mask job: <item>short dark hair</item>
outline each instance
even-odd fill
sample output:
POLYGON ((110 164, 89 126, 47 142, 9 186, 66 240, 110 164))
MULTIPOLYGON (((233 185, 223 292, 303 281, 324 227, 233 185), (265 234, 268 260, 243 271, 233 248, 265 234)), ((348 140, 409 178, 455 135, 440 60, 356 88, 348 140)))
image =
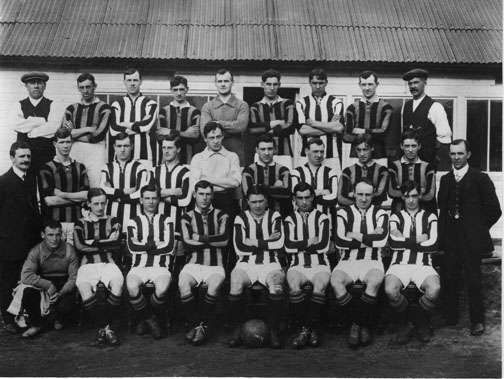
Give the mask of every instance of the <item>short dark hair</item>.
POLYGON ((96 85, 95 77, 91 74, 86 72, 87 73, 82 73, 77 79, 77 84, 81 83, 87 80, 89 80, 94 84, 92 85, 96 85))
POLYGON ((180 136, 173 134, 167 134, 169 135, 164 135, 161 139, 161 148, 162 146, 163 141, 173 141, 175 145, 175 147, 180 148, 183 146, 182 141, 180 137, 180 136))
POLYGON ((312 144, 314 144, 318 146, 325 146, 323 141, 318 137, 312 137, 307 140, 305 144, 305 149, 309 149, 310 148, 312 144))
POLYGON ((231 77, 231 81, 234 81, 234 77, 232 73, 229 69, 219 69, 216 74, 215 77, 216 80, 218 74, 219 75, 226 75, 224 74, 229 73, 231 77))
POLYGON ((361 78, 363 79, 367 79, 372 76, 374 76, 375 80, 375 83, 378 83, 378 77, 376 73, 373 71, 368 70, 361 72, 359 75, 359 83, 361 82, 361 78))
POLYGON ((60 222, 60 221, 53 219, 49 219, 45 221, 42 226, 42 232, 45 232, 45 229, 47 228, 54 229, 58 229, 56 228, 62 229, 62 225, 60 222))
POLYGON ((373 184, 369 179, 365 178, 364 178, 360 180, 355 182, 353 186, 354 193, 356 190, 357 184, 364 183, 374 188, 373 184))
POLYGON ((200 180, 195 184, 194 191, 195 192, 199 189, 205 189, 210 188, 213 194, 214 188, 213 190, 213 185, 209 182, 205 180, 200 180))
POLYGON ((106 194, 104 190, 100 188, 95 187, 89 189, 87 195, 87 199, 90 203, 92 201, 90 200, 94 197, 105 195, 106 197, 106 194))
POLYGON ((312 186, 305 182, 300 182, 294 187, 293 192, 294 197, 295 197, 297 192, 303 192, 309 189, 311 196, 315 197, 315 192, 312 186))
POLYGON ((134 68, 128 68, 123 74, 123 78, 126 79, 126 76, 131 75, 133 75, 136 71, 139 75, 139 79, 141 80, 142 79, 142 75, 140 71, 138 69, 134 68))
POLYGON ((21 141, 17 141, 19 142, 14 142, 11 146, 9 151, 10 157, 15 157, 16 155, 16 151, 19 149, 29 149, 31 150, 27 142, 21 141))
POLYGON ((174 76, 170 81, 170 88, 176 87, 177 86, 181 84, 188 88, 188 82, 186 78, 182 76, 176 75, 178 76, 174 76))
POLYGON ((261 75, 262 82, 264 82, 269 78, 277 78, 280 83, 281 79, 281 75, 279 71, 272 69, 268 69, 261 75))
POLYGON ((463 143, 465 146, 466 151, 467 153, 471 152, 471 148, 470 144, 467 140, 463 139, 456 139, 451 142, 452 143, 450 144, 455 146, 463 143))
POLYGON ((140 189, 140 192, 142 199, 143 197, 145 192, 155 192, 158 198, 159 196, 160 198, 160 188, 153 184, 149 184, 144 186, 140 189))
POLYGON ((271 135, 267 134, 262 134, 256 141, 256 147, 258 147, 261 142, 268 143, 273 143, 274 148, 276 145, 275 139, 271 135))
POLYGON ((327 74, 325 70, 321 68, 316 68, 312 70, 311 70, 309 74, 309 81, 310 81, 315 77, 316 77, 327 82, 328 78, 327 74))
POLYGON ((355 147, 363 143, 365 143, 368 147, 372 148, 374 145, 373 141, 373 137, 369 134, 367 133, 364 133, 357 135, 352 143, 353 147, 355 147))
POLYGON ((401 144, 407 139, 413 139, 417 141, 420 145, 420 140, 418 134, 415 130, 407 130, 403 132, 401 136, 401 144))
POLYGON ((224 134, 224 128, 221 124, 217 122, 211 121, 212 122, 208 122, 204 127, 204 129, 203 131, 204 137, 207 137, 208 133, 214 130, 219 129, 221 130, 222 134, 224 134))
POLYGON ((247 199, 249 199, 251 195, 263 195, 267 200, 267 193, 263 186, 261 185, 252 185, 252 186, 248 188, 246 195, 247 199))
POLYGON ((406 195, 416 189, 419 194, 421 194, 421 189, 420 184, 416 182, 411 180, 407 180, 400 188, 400 191, 402 195, 406 195))
POLYGON ((130 135, 125 132, 120 132, 114 137, 113 138, 113 143, 115 146, 116 141, 120 141, 125 139, 128 138, 132 144, 134 143, 134 139, 131 138, 130 135))
POLYGON ((57 130, 54 135, 53 140, 55 142, 56 142, 60 139, 65 139, 69 137, 72 139, 71 131, 68 129, 64 127, 58 129, 57 130))

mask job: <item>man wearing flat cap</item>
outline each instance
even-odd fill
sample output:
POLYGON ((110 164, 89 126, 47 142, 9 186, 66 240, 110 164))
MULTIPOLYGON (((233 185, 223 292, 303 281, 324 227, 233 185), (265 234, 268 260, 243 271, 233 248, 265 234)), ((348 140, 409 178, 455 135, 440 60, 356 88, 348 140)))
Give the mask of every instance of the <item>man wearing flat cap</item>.
POLYGON ((45 163, 52 160, 55 155, 54 145, 52 141, 55 131, 59 128, 64 111, 63 107, 44 97, 44 93, 49 76, 41 72, 30 72, 22 76, 20 80, 24 83, 28 93, 28 97, 18 102, 14 108, 10 121, 11 128, 17 133, 17 141, 28 143, 32 155, 29 173, 31 177, 35 177, 40 167, 45 163))
POLYGON ((417 133, 422 147, 419 152, 419 156, 421 160, 437 165, 439 162, 437 155, 437 150, 441 145, 450 143, 452 134, 448 121, 446 112, 443 106, 425 94, 425 88, 429 74, 427 70, 417 68, 409 71, 403 75, 403 79, 408 83, 409 90, 413 97, 413 99, 406 102, 402 110, 402 131, 409 129, 414 129, 417 133))

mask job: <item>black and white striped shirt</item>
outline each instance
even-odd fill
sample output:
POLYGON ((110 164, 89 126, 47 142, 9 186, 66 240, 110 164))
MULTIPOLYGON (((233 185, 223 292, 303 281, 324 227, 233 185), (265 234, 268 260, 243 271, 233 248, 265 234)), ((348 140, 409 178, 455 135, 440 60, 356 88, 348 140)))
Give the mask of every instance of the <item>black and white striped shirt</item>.
POLYGON ((74 126, 74 128, 79 129, 92 126, 96 127, 94 132, 85 136, 87 138, 87 142, 92 143, 96 143, 105 140, 109 127, 109 122, 111 114, 111 109, 109 105, 95 97, 95 101, 90 104, 75 103, 67 107, 64 116, 64 121, 71 121, 74 126))

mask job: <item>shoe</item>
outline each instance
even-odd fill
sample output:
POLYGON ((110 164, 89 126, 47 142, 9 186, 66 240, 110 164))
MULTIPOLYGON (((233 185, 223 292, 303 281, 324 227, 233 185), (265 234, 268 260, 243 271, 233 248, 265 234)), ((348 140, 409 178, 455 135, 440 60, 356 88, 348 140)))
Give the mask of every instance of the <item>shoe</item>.
POLYGON ((33 326, 28 329, 22 334, 22 338, 32 338, 38 334, 40 332, 41 328, 40 326, 33 326))
POLYGON ((186 333, 185 337, 186 341, 191 342, 194 337, 196 333, 196 328, 192 328, 186 333))
POLYGON ((422 325, 417 328, 416 336, 419 341, 425 343, 429 342, 431 338, 430 331, 429 327, 426 325, 422 325))
POLYGON ((206 343, 206 331, 207 327, 202 321, 195 329, 195 334, 192 340, 192 344, 197 346, 202 345, 206 343))
POLYGON ((368 327, 361 327, 359 337, 361 346, 367 346, 371 344, 372 342, 372 335, 368 327))
POLYGON ((353 323, 351 327, 350 332, 348 336, 348 343, 350 347, 354 349, 359 347, 360 343, 360 326, 355 323, 353 323))
POLYGON ((105 330, 105 328, 102 328, 98 330, 98 336, 95 343, 98 345, 101 345, 106 343, 105 330))
POLYGON ((106 327, 102 329, 103 331, 104 337, 106 342, 110 345, 114 346, 119 344, 119 341, 115 333, 110 327, 108 324, 106 327))
POLYGON ((269 342, 271 347, 275 349, 277 349, 281 347, 281 344, 280 339, 278 335, 278 331, 277 328, 272 327, 271 329, 270 327, 270 338, 269 342))
POLYGON ((320 339, 317 331, 315 328, 311 330, 311 331, 309 339, 309 343, 311 347, 318 347, 320 344, 320 339))
POLYGON ((63 325, 59 320, 55 320, 54 323, 54 329, 55 331, 59 331, 63 329, 63 325))
POLYGON ((12 334, 16 334, 18 333, 18 329, 15 323, 7 323, 6 325, 5 323, 4 329, 8 332, 12 334))
POLYGON ((410 322, 406 322, 406 323, 400 326, 397 331, 394 338, 394 343, 400 345, 404 345, 408 343, 411 339, 412 334, 414 329, 413 324, 410 322))
POLYGON ((483 323, 475 323, 471 325, 471 335, 476 336, 482 335, 484 333, 485 329, 485 328, 483 323))
POLYGON ((142 321, 139 321, 136 327, 135 333, 140 336, 143 335, 147 334, 149 331, 147 324, 145 320, 140 320, 142 321))
POLYGON ((308 343, 310 334, 310 330, 306 327, 302 327, 302 329, 300 333, 293 339, 292 344, 295 348, 300 349, 304 348, 308 343))
POLYGON ((146 322, 148 329, 151 334, 155 339, 159 339, 163 337, 163 334, 159 325, 154 316, 152 316, 146 320, 146 322))
POLYGON ((234 329, 231 339, 228 342, 229 347, 233 348, 236 347, 240 346, 242 344, 241 333, 241 324, 234 329))

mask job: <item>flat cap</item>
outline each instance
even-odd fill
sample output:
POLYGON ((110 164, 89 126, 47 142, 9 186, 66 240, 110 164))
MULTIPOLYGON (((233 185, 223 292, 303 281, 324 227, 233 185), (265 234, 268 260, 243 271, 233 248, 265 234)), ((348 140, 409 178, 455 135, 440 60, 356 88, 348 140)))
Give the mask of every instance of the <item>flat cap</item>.
POLYGON ((426 79, 429 75, 429 73, 427 70, 416 68, 417 69, 413 69, 407 72, 403 75, 403 80, 408 81, 416 77, 422 78, 426 79))
POLYGON ((42 80, 42 81, 46 82, 49 80, 49 76, 47 74, 40 72, 31 72, 26 74, 25 74, 21 77, 21 81, 24 83, 26 83, 31 80, 38 79, 42 80))

